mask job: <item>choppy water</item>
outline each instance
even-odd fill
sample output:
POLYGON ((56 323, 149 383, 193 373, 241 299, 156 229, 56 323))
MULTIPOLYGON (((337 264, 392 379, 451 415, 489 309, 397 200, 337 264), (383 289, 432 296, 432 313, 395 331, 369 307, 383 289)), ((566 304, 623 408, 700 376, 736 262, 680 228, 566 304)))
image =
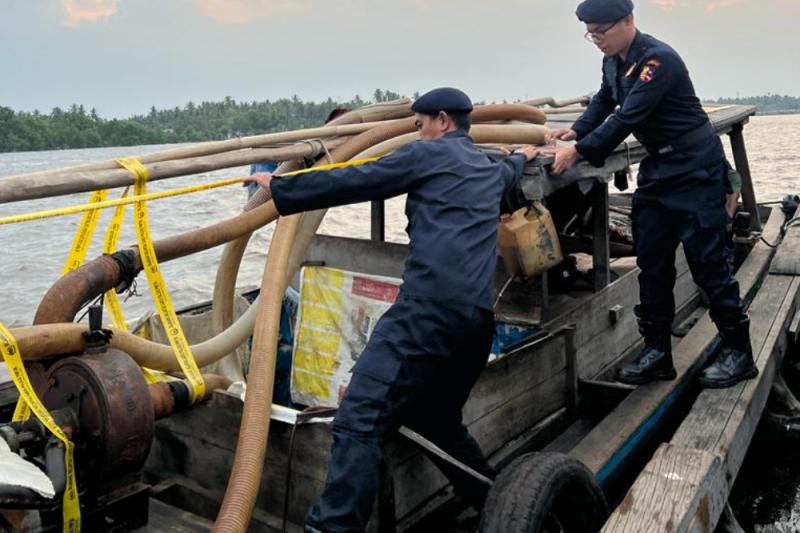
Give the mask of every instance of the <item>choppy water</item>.
MULTIPOLYGON (((0 320, 7 325, 24 325, 32 322, 36 306, 46 291, 60 275, 74 236, 80 217, 71 216, 21 224, 0 226, 0 320)), ((800 192, 800 115, 753 117, 744 132, 758 201, 779 200, 785 194, 800 192)), ((241 211, 245 197, 243 188, 235 186, 153 202, 149 204, 150 224, 154 239, 185 232, 235 215, 241 211)), ((221 252, 219 248, 163 264, 162 269, 176 307, 211 299, 217 263, 221 252)), ((0 154, 0 177, 162 150, 168 146, 132 147, 0 154)), ((321 229, 325 234, 369 237, 369 206, 359 205, 330 210, 321 229)), ((799 475, 786 481, 786 492, 776 498, 785 498, 786 505, 769 517, 751 519, 748 525, 764 531, 791 531, 800 513, 799 475)), ((239 274, 238 285, 242 287, 259 284, 272 230, 269 226, 257 232, 251 241, 239 274)), ((88 194, 82 194, 28 202, 0 205, 0 216, 52 208, 86 202, 88 194)), ((244 175, 248 169, 243 167, 152 183, 147 190, 154 191, 244 175)), ((406 242, 402 197, 387 202, 387 239, 397 242, 406 242)), ((139 295, 122 304, 127 317, 135 317, 154 307, 144 280, 140 279, 139 295)), ((104 229, 108 224, 112 213, 106 212, 101 220, 97 234, 87 257, 92 258, 100 254, 104 229)), ((129 209, 126 224, 120 239, 120 248, 136 242, 129 209)), ((754 502, 742 502, 743 508, 764 500, 766 488, 754 487, 754 502)))

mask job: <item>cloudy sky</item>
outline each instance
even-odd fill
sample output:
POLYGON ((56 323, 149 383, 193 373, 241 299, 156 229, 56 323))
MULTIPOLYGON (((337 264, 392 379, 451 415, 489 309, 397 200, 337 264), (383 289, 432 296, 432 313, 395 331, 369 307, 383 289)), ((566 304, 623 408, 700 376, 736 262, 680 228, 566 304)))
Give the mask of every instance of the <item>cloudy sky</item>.
MULTIPOLYGON (((348 98, 356 94, 369 97, 377 86, 408 94, 441 85, 460 86, 478 100, 510 100, 550 95, 564 97, 595 91, 600 81, 600 53, 582 39, 583 27, 574 17, 575 0, 0 0, 0 105, 22 110, 45 110, 74 103, 96 108, 102 116, 126 116, 147 111, 151 105, 167 107, 231 96, 237 100, 272 99, 295 94, 304 99, 348 98)), ((800 0, 636 0, 636 16, 638 27, 670 43, 685 57, 699 94, 706 98, 773 93, 800 95, 800 0)))

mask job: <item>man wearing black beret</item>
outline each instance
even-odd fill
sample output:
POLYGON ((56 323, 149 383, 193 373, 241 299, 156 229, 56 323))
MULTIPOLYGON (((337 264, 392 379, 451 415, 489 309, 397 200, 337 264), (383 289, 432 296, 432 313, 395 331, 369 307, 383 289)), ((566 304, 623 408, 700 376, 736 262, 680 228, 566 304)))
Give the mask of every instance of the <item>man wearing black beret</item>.
MULTIPOLYGON (((441 87, 422 96, 412 105, 420 138, 376 162, 328 171, 315 171, 284 179, 267 174, 255 174, 248 179, 270 189, 278 212, 283 215, 407 194, 406 211, 410 243, 400 293, 394 305, 381 317, 356 365, 332 427, 334 440, 324 492, 307 517, 307 531, 344 532, 364 531, 379 487, 384 442, 404 424, 437 444, 455 458, 487 476, 494 475, 479 446, 462 422, 461 410, 488 357, 494 333, 494 277, 499 207, 505 193, 520 177, 526 162, 537 155, 537 149, 528 146, 496 163, 475 147, 469 133, 472 102, 461 90, 441 87)), ((450 479, 456 492, 480 509, 488 489, 451 465, 438 459, 437 464, 450 479)))
POLYGON ((674 317, 675 249, 682 244, 693 278, 710 298, 710 316, 718 328, 723 343, 715 362, 703 372, 700 381, 703 386, 714 388, 727 387, 757 374, 750 345, 749 324, 730 265, 725 228, 730 219, 725 209, 726 194, 732 193, 727 176, 729 167, 721 143, 696 95, 686 67, 680 56, 670 46, 635 29, 632 0, 587 0, 579 4, 576 15, 586 26, 586 37, 604 53, 602 85, 585 112, 570 129, 552 132, 549 139, 578 140, 575 144, 557 151, 553 169, 558 174, 571 167, 579 156, 596 166, 602 166, 606 159, 631 132, 649 152, 641 163, 632 205, 633 233, 640 275, 640 303, 635 310, 646 346, 634 361, 620 369, 617 378, 625 383, 640 384, 659 379, 672 379, 676 376, 671 353, 671 323, 674 317))

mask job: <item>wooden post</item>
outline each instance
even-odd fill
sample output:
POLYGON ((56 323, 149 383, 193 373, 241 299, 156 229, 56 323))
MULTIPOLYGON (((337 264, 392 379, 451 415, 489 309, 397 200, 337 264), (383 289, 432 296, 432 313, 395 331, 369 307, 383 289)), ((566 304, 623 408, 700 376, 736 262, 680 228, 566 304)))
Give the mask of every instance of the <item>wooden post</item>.
POLYGON ((610 284, 610 264, 609 231, 608 184, 604 183, 596 183, 592 189, 593 243, 594 290, 598 292, 610 284))
POLYGON ((751 222, 751 230, 758 231, 762 229, 751 175, 746 150, 743 134, 743 124, 740 123, 735 125, 729 135, 730 142, 734 158, 734 164, 742 179, 742 188, 741 192, 743 205, 744 209, 752 215, 751 222))
POLYGON ((371 201, 371 240, 385 242, 385 204, 383 200, 371 201))
POLYGON ((579 399, 578 374, 577 367, 577 350, 575 340, 575 335, 576 329, 575 325, 571 325, 564 328, 563 332, 565 341, 565 351, 566 363, 565 367, 566 381, 566 406, 567 412, 571 415, 576 415, 578 411, 579 399))

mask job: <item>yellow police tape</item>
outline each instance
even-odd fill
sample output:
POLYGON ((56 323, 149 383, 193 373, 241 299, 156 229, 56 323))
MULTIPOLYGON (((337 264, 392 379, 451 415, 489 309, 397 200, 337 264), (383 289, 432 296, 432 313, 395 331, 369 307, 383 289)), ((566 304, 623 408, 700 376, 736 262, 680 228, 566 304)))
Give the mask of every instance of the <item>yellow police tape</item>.
MULTIPOLYGON (((92 210, 84 213, 75 236, 71 250, 62 273, 65 274, 80 267, 84 260, 101 214, 101 210, 92 210)), ((97 203, 105 200, 107 194, 107 190, 94 191, 90 198, 90 203, 97 203)))
POLYGON ((81 531, 81 520, 80 507, 74 467, 74 446, 67 436, 61 429, 41 402, 35 392, 27 375, 16 340, 7 328, 0 321, 0 351, 21 397, 45 427, 65 445, 66 488, 63 497, 63 531, 70 533, 81 531))
MULTIPOLYGON (((179 364, 191 387, 193 403, 201 400, 205 394, 205 384, 182 329, 161 273, 150 234, 146 201, 140 199, 134 203, 134 217, 142 264, 161 320, 179 364)), ((149 170, 136 158, 121 158, 116 161, 134 176, 134 197, 140 197, 146 194, 146 183, 149 176, 149 170)))
POLYGON ((24 222, 75 214, 87 211, 99 210, 111 207, 125 205, 142 201, 159 199, 217 188, 240 183, 242 178, 224 180, 217 182, 192 186, 173 190, 146 194, 141 197, 136 196, 85 204, 29 213, 0 218, 0 225, 24 222))
MULTIPOLYGON (((245 178, 233 178, 211 183, 191 186, 167 191, 163 191, 125 198, 97 202, 9 216, 0 218, 0 225, 11 224, 75 214, 87 211, 97 210, 134 203, 141 201, 160 199, 223 187, 242 182, 245 178)), ((294 171, 279 175, 275 177, 289 177, 314 171, 328 170, 360 165, 378 160, 379 158, 373 157, 330 164, 294 171)))
MULTIPOLYGON (((104 254, 113 254, 116 250, 119 237, 124 218, 125 205, 119 205, 116 209, 114 215, 105 235, 103 250, 104 254)), ((105 293, 105 303, 108 308, 114 326, 124 331, 127 331, 127 326, 121 306, 115 290, 112 288, 105 293)), ((130 187, 126 187, 121 196, 122 199, 126 198, 130 187)))
POLYGON ((337 163, 333 163, 311 167, 285 173, 274 175, 277 177, 289 177, 312 172, 337 169, 361 165, 379 160, 379 157, 371 157, 369 158, 365 158, 345 161, 337 163))

